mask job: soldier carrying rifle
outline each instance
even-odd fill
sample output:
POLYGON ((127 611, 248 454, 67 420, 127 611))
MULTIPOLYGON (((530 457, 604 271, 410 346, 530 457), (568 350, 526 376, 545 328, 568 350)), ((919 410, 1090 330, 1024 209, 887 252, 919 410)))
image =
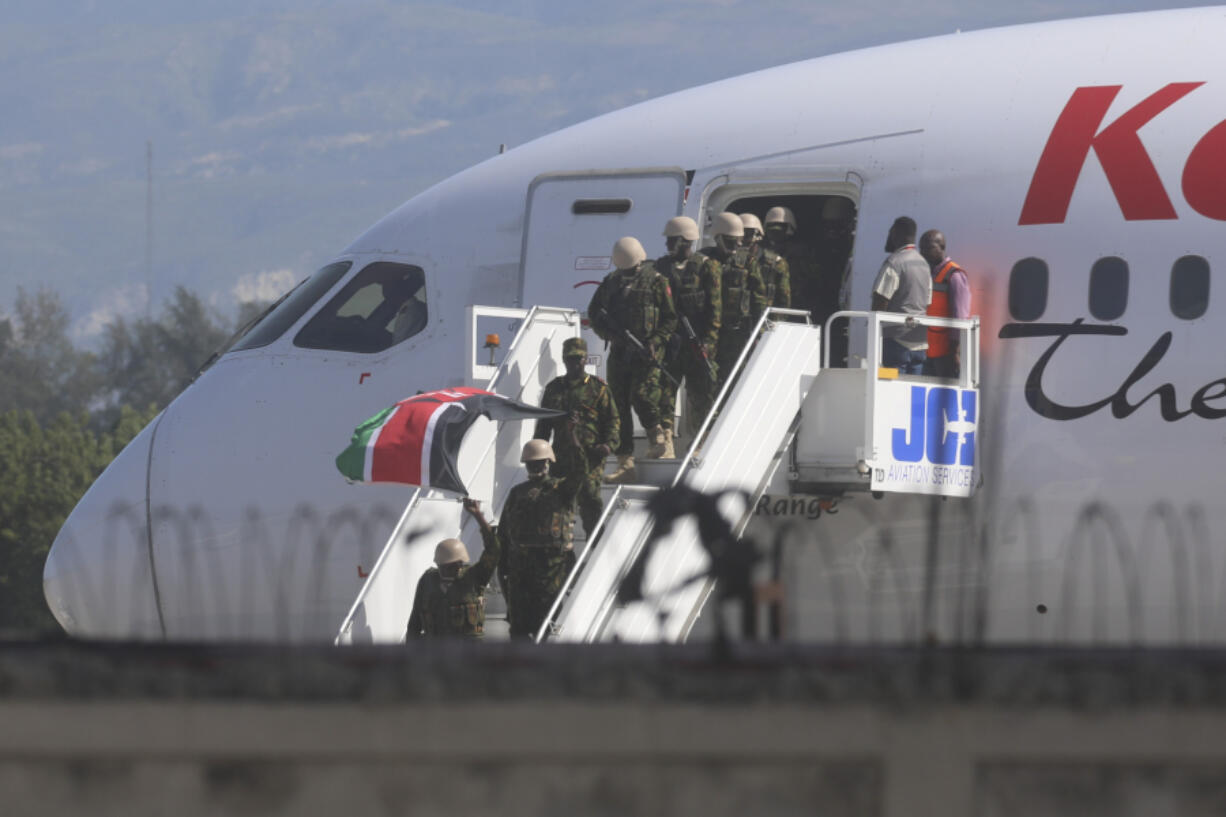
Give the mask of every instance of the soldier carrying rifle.
MULTIPOLYGON (((668 253, 655 261, 656 269, 668 277, 678 317, 678 328, 667 347, 665 368, 677 382, 685 378, 687 399, 687 429, 692 436, 711 409, 718 378, 714 360, 718 346, 721 306, 721 265, 710 253, 693 250, 699 238, 698 226, 691 218, 680 216, 669 220, 664 229, 668 253)), ((672 420, 676 409, 677 384, 662 383, 660 413, 665 433, 666 459, 674 456, 672 420)))
POLYGON ((632 406, 651 443, 645 456, 656 459, 666 453, 665 437, 659 411, 662 350, 675 329, 677 318, 668 282, 647 259, 640 241, 632 237, 622 237, 615 244, 611 255, 615 268, 599 285, 588 307, 591 328, 610 345, 607 373, 608 381, 621 421, 617 469, 606 478, 610 482, 630 482, 634 480, 633 433, 630 411, 632 406))

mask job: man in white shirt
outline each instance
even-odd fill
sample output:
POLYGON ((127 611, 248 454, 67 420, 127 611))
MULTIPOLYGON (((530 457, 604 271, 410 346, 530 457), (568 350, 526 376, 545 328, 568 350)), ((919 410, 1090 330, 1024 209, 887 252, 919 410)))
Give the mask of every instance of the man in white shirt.
MULTIPOLYGON (((929 265, 914 245, 918 227, 913 219, 902 215, 894 221, 887 237, 885 249, 890 254, 883 264, 873 284, 872 307, 873 311, 888 311, 913 316, 924 316, 931 301, 932 283, 929 265)), ((882 366, 897 368, 901 374, 920 374, 926 358, 927 342, 927 328, 917 324, 913 326, 893 325, 883 327, 882 366)))

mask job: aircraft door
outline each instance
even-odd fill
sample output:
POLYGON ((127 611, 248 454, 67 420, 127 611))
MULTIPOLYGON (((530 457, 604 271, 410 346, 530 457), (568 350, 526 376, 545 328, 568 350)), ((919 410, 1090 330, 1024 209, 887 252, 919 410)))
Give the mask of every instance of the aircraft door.
MULTIPOLYGON (((573 307, 585 313, 596 286, 612 268, 611 249, 617 239, 629 235, 640 239, 650 259, 664 254, 663 226, 668 219, 681 213, 685 194, 686 172, 679 168, 649 168, 638 169, 545 174, 536 178, 529 187, 521 271, 520 306, 541 305, 573 307)), ((596 371, 604 373, 604 344, 585 326, 583 330, 596 371)))

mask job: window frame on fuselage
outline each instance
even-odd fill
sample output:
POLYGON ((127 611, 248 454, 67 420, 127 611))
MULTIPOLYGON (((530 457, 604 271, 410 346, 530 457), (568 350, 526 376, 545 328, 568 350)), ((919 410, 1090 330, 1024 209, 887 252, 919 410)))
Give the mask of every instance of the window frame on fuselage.
POLYGON ((373 261, 361 269, 297 332, 293 340, 294 347, 306 349, 364 354, 377 354, 398 345, 423 332, 430 325, 425 272, 422 267, 397 261, 373 261))
POLYGON ((299 283, 282 297, 232 345, 228 352, 246 351, 265 347, 275 342, 285 334, 349 273, 354 261, 342 260, 326 265, 299 283))
POLYGON ((1200 255, 1188 254, 1176 259, 1171 268, 1169 295, 1169 303, 1172 314, 1182 320, 1196 320, 1203 316, 1208 309, 1211 290, 1211 265, 1207 259, 1200 255))
POLYGON ((1010 270, 1008 293, 1008 309, 1013 320, 1020 322, 1033 322, 1039 320, 1046 311, 1050 293, 1050 271, 1046 260, 1031 256, 1017 261, 1010 270))

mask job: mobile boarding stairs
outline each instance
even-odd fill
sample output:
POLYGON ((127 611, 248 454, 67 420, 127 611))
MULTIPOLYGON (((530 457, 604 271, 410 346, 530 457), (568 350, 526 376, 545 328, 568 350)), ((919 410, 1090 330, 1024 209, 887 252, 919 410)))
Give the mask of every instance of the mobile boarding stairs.
MULTIPOLYGON (((711 581, 688 581, 704 573, 708 562, 693 519, 681 519, 656 544, 642 583, 646 601, 621 604, 617 588, 650 537, 654 524, 646 503, 662 487, 684 484, 703 493, 726 492, 720 506, 739 536, 779 468, 784 467, 791 492, 833 497, 851 492, 906 493, 970 497, 979 478, 976 453, 979 379, 979 319, 912 318, 884 312, 838 312, 826 322, 825 336, 838 321, 849 326, 848 367, 833 367, 821 327, 810 324, 808 312, 771 308, 763 316, 685 455, 674 460, 639 461, 639 476, 649 484, 606 486, 604 514, 587 542, 576 542, 577 562, 536 639, 575 642, 685 640, 712 590, 711 581), (913 320, 959 334, 963 371, 957 380, 899 376, 897 370, 879 367, 883 331, 913 320)), ((479 534, 454 496, 427 489, 415 490, 340 629, 336 644, 402 642, 418 578, 432 563, 434 544, 458 531, 474 559, 483 550, 479 534)), ((581 335, 580 315, 572 309, 469 307, 468 383, 531 404, 539 404, 546 383, 565 371, 560 357, 563 340, 581 335), (517 331, 499 366, 479 364, 478 326, 491 320, 513 321, 517 331)), ((482 419, 469 430, 458 460, 460 475, 493 522, 512 486, 525 479, 519 452, 534 430, 532 422, 495 423, 482 419)))

